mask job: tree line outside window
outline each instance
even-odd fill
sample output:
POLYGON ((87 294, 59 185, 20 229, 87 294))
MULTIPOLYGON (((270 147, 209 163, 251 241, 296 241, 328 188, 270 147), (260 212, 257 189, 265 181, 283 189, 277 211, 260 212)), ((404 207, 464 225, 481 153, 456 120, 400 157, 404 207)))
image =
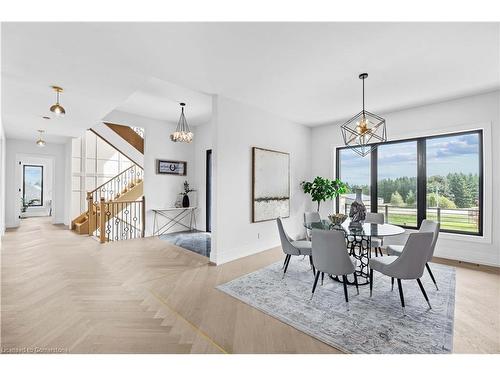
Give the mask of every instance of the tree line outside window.
POLYGON ((349 148, 337 148, 336 176, 348 184, 348 192, 337 200, 337 208, 339 212, 347 211, 354 197, 355 189, 362 189, 364 203, 371 212, 384 212, 386 217, 386 222, 410 228, 418 228, 424 218, 440 221, 442 231, 469 234, 482 235, 482 190, 483 182, 482 172, 483 168, 482 153, 482 130, 388 142, 377 146, 369 156, 362 158, 349 148))

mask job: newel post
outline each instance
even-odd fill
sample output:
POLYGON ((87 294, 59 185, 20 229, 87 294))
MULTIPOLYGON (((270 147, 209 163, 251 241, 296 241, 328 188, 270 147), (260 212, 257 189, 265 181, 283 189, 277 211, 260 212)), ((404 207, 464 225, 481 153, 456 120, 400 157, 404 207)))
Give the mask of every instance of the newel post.
POLYGON ((87 212, 88 220, 88 235, 91 236, 93 232, 92 228, 93 228, 94 209, 93 204, 93 195, 91 192, 87 192, 87 198, 88 208, 87 212))

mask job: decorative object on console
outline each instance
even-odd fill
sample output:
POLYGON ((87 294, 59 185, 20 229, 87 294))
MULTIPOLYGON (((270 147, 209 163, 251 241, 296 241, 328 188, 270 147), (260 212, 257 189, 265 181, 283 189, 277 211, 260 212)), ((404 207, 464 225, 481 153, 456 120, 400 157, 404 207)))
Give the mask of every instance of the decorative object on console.
POLYGON ((188 193, 191 192, 195 191, 195 190, 190 188, 188 181, 186 180, 184 183, 184 192, 180 194, 184 195, 183 196, 182 201, 182 207, 187 208, 185 207, 190 207, 190 203, 188 193))
POLYGON ((157 161, 157 174, 168 174, 184 176, 187 174, 187 162, 183 161, 158 160, 157 161))
POLYGON ((332 200, 339 196, 347 191, 347 188, 345 183, 338 179, 332 180, 318 176, 312 182, 308 182, 304 181, 300 184, 305 194, 311 194, 312 200, 316 202, 318 206, 317 209, 319 213, 320 205, 321 201, 332 200))
POLYGON ((290 161, 290 157, 288 153, 255 147, 252 147, 252 154, 252 222, 260 222, 275 219, 279 217, 289 217, 290 213, 290 172, 289 167, 290 161))
POLYGON ((190 129, 184 114, 184 108, 186 104, 184 103, 180 103, 181 109, 181 113, 176 130, 170 136, 171 141, 176 142, 180 142, 191 143, 193 139, 193 134, 190 129))
POLYGON ((366 208, 362 200, 362 189, 356 189, 356 199, 351 205, 349 213, 349 217, 351 218, 351 223, 348 225, 351 227, 359 227, 361 228, 364 221, 366 217, 366 208))
POLYGON ((345 145, 363 157, 367 155, 372 151, 374 144, 387 141, 386 126, 385 119, 377 115, 365 110, 364 87, 365 78, 369 77, 367 73, 362 73, 358 76, 363 82, 363 106, 362 111, 355 115, 341 126, 341 130, 345 145))

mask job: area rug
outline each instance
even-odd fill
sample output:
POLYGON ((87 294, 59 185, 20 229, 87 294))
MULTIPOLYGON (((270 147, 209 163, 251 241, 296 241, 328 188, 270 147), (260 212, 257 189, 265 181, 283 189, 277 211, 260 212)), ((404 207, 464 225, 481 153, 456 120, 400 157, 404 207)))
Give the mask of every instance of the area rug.
POLYGON ((175 245, 183 248, 197 253, 206 257, 210 257, 211 245, 211 234, 206 232, 194 231, 185 231, 181 232, 176 232, 167 234, 163 234, 159 236, 160 239, 165 240, 175 245))
POLYGON ((455 299, 455 269, 446 265, 430 264, 440 290, 438 292, 426 271, 421 279, 433 308, 429 309, 416 281, 412 280, 402 280, 407 314, 403 315, 396 282, 392 292, 390 278, 374 272, 373 298, 369 298, 369 285, 360 286, 360 294, 356 295, 355 286, 349 286, 349 309, 345 302, 342 284, 335 281, 326 276, 323 287, 318 284, 314 297, 310 299, 313 279, 308 260, 293 256, 285 276, 282 280, 282 262, 276 263, 218 286, 218 289, 247 304, 331 346, 348 353, 377 353, 381 354, 398 353, 448 353, 452 352, 455 299))

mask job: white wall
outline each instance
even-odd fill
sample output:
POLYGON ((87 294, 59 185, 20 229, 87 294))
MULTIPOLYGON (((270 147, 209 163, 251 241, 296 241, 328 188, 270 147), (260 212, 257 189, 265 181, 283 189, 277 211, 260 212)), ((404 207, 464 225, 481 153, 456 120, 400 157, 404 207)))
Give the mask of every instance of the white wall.
MULTIPOLYGON (((470 129, 483 128, 484 133, 484 238, 441 233, 435 255, 442 257, 489 265, 500 265, 500 235, 497 230, 500 226, 500 120, 499 116, 500 100, 500 91, 493 92, 394 112, 381 114, 386 119, 388 136, 391 140, 466 130, 470 129)), ((312 174, 333 178, 335 161, 335 147, 342 145, 340 123, 313 128, 312 133, 312 174)), ((333 203, 323 205, 322 215, 333 211, 333 203)))
MULTIPOLYGON (((104 118, 107 121, 125 125, 145 128, 144 162, 144 194, 146 201, 146 235, 151 236, 153 228, 153 214, 150 209, 157 208, 173 207, 179 193, 183 191, 183 183, 187 179, 193 189, 199 189, 194 182, 194 144, 175 143, 170 140, 170 134, 176 129, 176 124, 144 117, 120 111, 114 111, 104 118), (156 173, 156 159, 187 161, 187 176, 162 175, 156 173)), ((197 199, 196 194, 191 194, 192 201, 191 205, 197 204, 197 199)), ((182 226, 173 229, 176 230, 183 230, 182 226)))
POLYGON ((4 129, 0 118, 0 238, 4 234, 5 230, 5 211, 6 213, 5 205, 6 203, 5 194, 6 180, 5 182, 6 174, 6 141, 4 129))
POLYGON ((206 231, 206 152, 213 148, 213 134, 212 123, 201 125, 193 128, 194 138, 194 181, 194 186, 196 186, 198 200, 196 218, 197 230, 206 231))
POLYGON ((284 225, 291 237, 304 236, 304 229, 302 224, 304 211, 310 209, 310 202, 300 189, 300 182, 310 178, 311 156, 311 129, 291 122, 259 109, 219 96, 217 98, 215 139, 216 183, 216 241, 212 240, 216 253, 216 259, 210 258, 219 264, 268 249, 280 244, 275 220, 251 224, 252 147, 256 146, 290 153, 291 193, 290 218, 284 219, 284 225))
POLYGON ((64 223, 66 206, 65 198, 66 176, 65 172, 66 164, 66 149, 64 144, 55 144, 47 143, 45 147, 41 148, 37 146, 34 141, 19 140, 8 138, 6 144, 6 182, 6 222, 6 227, 15 227, 19 225, 19 210, 20 204, 19 181, 16 180, 16 171, 19 167, 18 161, 20 157, 28 157, 32 161, 38 158, 54 160, 54 183, 52 196, 53 198, 53 209, 52 214, 54 223, 64 223))

